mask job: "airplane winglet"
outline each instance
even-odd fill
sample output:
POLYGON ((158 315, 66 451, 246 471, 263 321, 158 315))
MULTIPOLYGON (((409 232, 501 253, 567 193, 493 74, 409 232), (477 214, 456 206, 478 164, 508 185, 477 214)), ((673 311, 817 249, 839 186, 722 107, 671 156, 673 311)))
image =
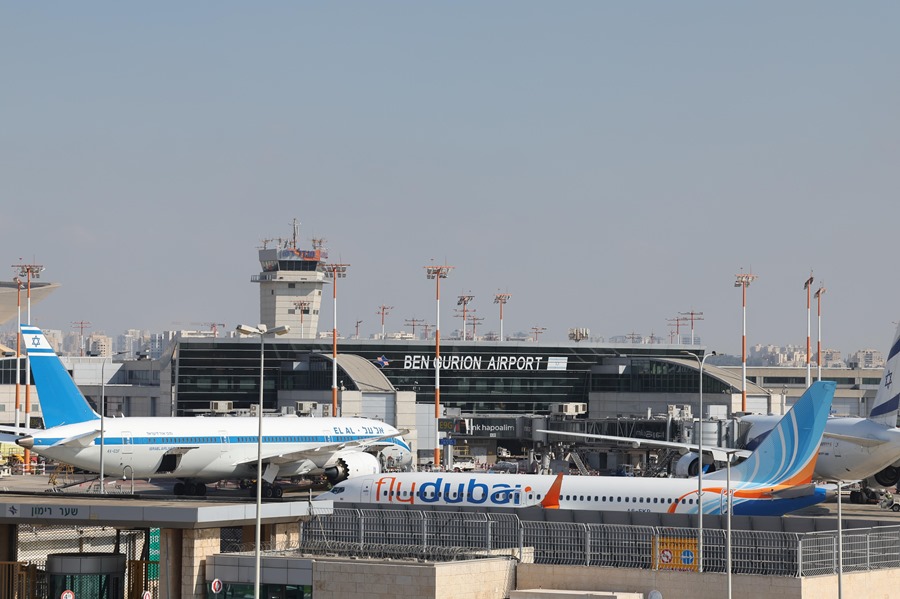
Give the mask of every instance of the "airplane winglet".
POLYGON ((559 503, 561 486, 563 477, 563 473, 559 473, 542 501, 540 504, 544 509, 559 509, 560 505, 559 503))

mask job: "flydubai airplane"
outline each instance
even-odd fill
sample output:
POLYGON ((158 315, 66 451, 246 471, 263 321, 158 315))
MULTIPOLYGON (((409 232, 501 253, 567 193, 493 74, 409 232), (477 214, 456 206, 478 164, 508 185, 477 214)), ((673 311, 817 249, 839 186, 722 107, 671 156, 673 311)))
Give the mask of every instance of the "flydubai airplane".
MULTIPOLYGON (((873 406, 867 418, 853 417, 833 417, 828 419, 825 429, 814 474, 815 480, 840 481, 863 481, 866 486, 872 488, 893 488, 900 480, 900 428, 896 427, 900 395, 900 387, 893 389, 893 372, 900 371, 900 325, 896 330, 873 406)), ((753 424, 745 436, 744 447, 752 450, 765 436, 777 420, 778 416, 764 415, 744 415, 741 420, 753 424)))
MULTIPOLYGON (((259 417, 134 417, 104 418, 101 443, 101 417, 90 407, 41 331, 23 324, 21 330, 40 400, 45 429, 3 429, 28 433, 16 443, 42 456, 94 472, 101 470, 101 444, 104 452, 103 474, 136 478, 177 478, 175 494, 206 495, 206 483, 229 479, 255 479, 257 472, 259 417)), ((411 451, 398 430, 380 421, 361 418, 314 418, 275 417, 263 418, 262 447, 264 494, 268 497, 282 495, 282 487, 272 484, 276 477, 323 473, 335 482, 362 475, 380 473, 380 461, 373 453, 389 448, 405 465, 411 461, 411 451)))
MULTIPOLYGON (((552 509, 653 512, 664 513, 698 513, 701 497, 703 514, 721 514, 727 512, 727 469, 704 475, 702 496, 698 496, 697 479, 471 473, 404 473, 360 476, 344 481, 316 499, 339 502, 410 506, 422 505, 524 507, 538 505, 552 509)), ((731 468, 732 513, 742 515, 781 515, 825 500, 825 489, 813 487, 811 483, 818 447, 831 406, 835 387, 834 382, 817 382, 811 386, 746 460, 731 468)))

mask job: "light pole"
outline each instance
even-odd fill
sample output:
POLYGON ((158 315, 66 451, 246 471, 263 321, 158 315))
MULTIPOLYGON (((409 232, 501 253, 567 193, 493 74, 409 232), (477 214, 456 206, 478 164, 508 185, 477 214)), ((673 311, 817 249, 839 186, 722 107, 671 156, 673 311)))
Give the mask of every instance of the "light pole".
POLYGON ((462 333, 462 341, 467 339, 466 329, 467 325, 467 305, 474 299, 474 295, 459 295, 457 305, 462 305, 462 316, 463 320, 462 333))
POLYGON ((254 598, 260 599, 261 525, 262 474, 263 407, 264 403, 264 335, 283 335, 290 331, 290 327, 286 325, 268 329, 266 325, 260 324, 256 327, 245 325, 238 325, 235 330, 244 335, 258 335, 260 339, 260 361, 258 417, 257 466, 257 486, 255 532, 255 565, 254 598))
POLYGON ((105 375, 105 365, 114 357, 127 352, 117 352, 104 357, 101 366, 101 385, 100 408, 100 460, 99 471, 100 493, 105 495, 105 386, 106 382, 105 375))
MULTIPOLYGON (((12 266, 19 269, 19 277, 26 276, 27 319, 29 326, 31 323, 31 283, 32 277, 36 278, 40 278, 40 274, 44 269, 43 265, 33 264, 21 264, 12 266)), ((25 403, 24 407, 25 415, 25 426, 30 428, 30 413, 31 409, 30 396, 31 377, 30 360, 26 351, 26 365, 25 372, 26 376, 25 385, 25 403)), ((25 448, 23 457, 24 461, 23 472, 30 472, 30 451, 25 448)))
POLYGON ((746 397, 746 381, 747 377, 746 368, 746 288, 759 276, 751 274, 746 274, 742 272, 736 276, 734 287, 742 287, 742 311, 743 315, 742 320, 742 397, 741 412, 747 412, 746 397))
POLYGON ((293 302, 296 311, 299 311, 300 315, 300 337, 305 338, 303 325, 304 319, 304 315, 308 310, 310 306, 311 302, 308 300, 298 300, 293 302))
POLYGON ((326 264, 321 265, 324 270, 326 277, 333 280, 333 357, 332 380, 332 416, 338 416, 337 383, 337 280, 340 278, 345 278, 347 269, 351 265, 338 263, 326 264))
POLYGON ((384 340, 385 338, 385 316, 395 307, 382 304, 376 314, 380 314, 381 320, 381 339, 384 340))
POLYGON ((699 457, 698 482, 698 571, 703 572, 703 502, 702 498, 703 486, 703 385, 703 370, 707 357, 718 355, 715 351, 708 353, 704 353, 702 358, 698 357, 695 353, 687 351, 680 352, 697 360, 699 367, 699 406, 698 429, 698 453, 699 457))
POLYGON ((14 281, 17 287, 17 325, 16 348, 16 378, 15 401, 15 424, 17 430, 20 425, 21 412, 20 391, 21 349, 21 302, 20 298, 23 287, 22 281, 19 277, 15 277, 14 281))
POLYGON ((500 308, 500 342, 504 341, 503 324, 503 308, 511 296, 511 294, 507 293, 495 293, 494 303, 499 304, 500 308))
POLYGON ((811 354, 810 336, 811 330, 811 312, 810 308, 811 300, 811 287, 814 280, 811 270, 810 277, 804 282, 804 290, 806 291, 807 301, 807 328, 806 351, 806 381, 807 389, 811 384, 811 364, 810 360, 811 354))
POLYGON ((445 265, 432 265, 423 267, 426 269, 426 279, 435 279, 436 285, 436 314, 435 337, 435 359, 434 363, 435 371, 435 401, 434 406, 435 428, 434 468, 440 467, 441 451, 439 441, 438 425, 440 416, 440 326, 440 280, 446 278, 453 266, 445 265))
POLYGON ((817 300, 817 318, 818 322, 817 327, 817 380, 821 382, 822 368, 821 339, 822 337, 821 312, 821 297, 827 289, 820 284, 819 289, 815 292, 814 296, 817 300))

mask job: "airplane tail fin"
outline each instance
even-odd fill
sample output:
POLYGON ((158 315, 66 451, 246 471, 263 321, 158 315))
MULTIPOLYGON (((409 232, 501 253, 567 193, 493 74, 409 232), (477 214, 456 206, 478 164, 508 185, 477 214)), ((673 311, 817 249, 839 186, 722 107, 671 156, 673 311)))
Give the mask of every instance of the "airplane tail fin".
POLYGON ((99 419, 99 415, 91 408, 40 329, 26 325, 21 325, 21 332, 38 394, 45 428, 51 428, 56 426, 99 419))
MULTIPOLYGON (((731 468, 732 479, 755 486, 773 486, 777 485, 792 486, 806 484, 811 481, 820 443, 831 407, 836 383, 831 381, 819 381, 812 384, 745 461, 731 468)), ((704 477, 704 479, 725 479, 726 473, 723 469, 704 477)))
POLYGON ((898 407, 900 407, 900 389, 892 390, 892 373, 900 368, 900 325, 898 325, 885 365, 883 376, 872 408, 869 415, 869 419, 889 427, 895 427, 897 423, 898 407))

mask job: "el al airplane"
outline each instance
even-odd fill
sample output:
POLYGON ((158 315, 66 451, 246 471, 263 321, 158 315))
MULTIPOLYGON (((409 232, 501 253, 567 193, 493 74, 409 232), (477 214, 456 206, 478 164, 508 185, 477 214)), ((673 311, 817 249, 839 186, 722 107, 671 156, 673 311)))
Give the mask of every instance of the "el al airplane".
MULTIPOLYGON (((317 498, 342 502, 408 506, 419 505, 525 507, 537 505, 552 509, 655 512, 660 513, 697 513, 699 508, 697 479, 473 473, 399 473, 354 477, 339 484, 317 498)), ((810 485, 819 445, 831 405, 835 388, 835 382, 817 382, 810 387, 745 461, 731 468, 731 489, 733 493, 733 513, 741 515, 781 515, 825 500, 825 489, 810 485)), ((704 514, 720 514, 726 512, 726 471, 719 471, 703 476, 702 503, 704 514)))
MULTIPOLYGON (((176 494, 205 495, 206 483, 228 479, 256 479, 258 452, 258 417, 121 417, 103 419, 104 472, 112 476, 179 479, 174 490, 176 494)), ((411 461, 411 451, 398 430, 380 421, 358 418, 279 418, 263 418, 262 448, 264 491, 266 496, 281 496, 282 488, 271 484, 276 477, 323 473, 335 482, 360 475, 380 473, 379 459, 371 453, 388 448, 397 453, 402 464, 411 461)), ((16 443, 48 458, 94 472, 100 471, 101 439, 101 417, 90 407, 39 328, 22 325, 21 330, 40 399, 45 429, 3 428, 7 431, 28 433, 16 443)))
MULTIPOLYGON (((900 480, 900 428, 896 427, 900 394, 900 389, 893 389, 893 372, 900 370, 900 326, 897 327, 888 355, 881 382, 868 418, 852 417, 833 417, 828 419, 825 429, 814 474, 814 479, 832 481, 863 481, 866 486, 874 488, 886 488, 895 486, 900 480)), ((753 424, 746 434, 745 448, 751 449, 761 440, 776 420, 778 416, 748 415, 740 419, 753 424)))

